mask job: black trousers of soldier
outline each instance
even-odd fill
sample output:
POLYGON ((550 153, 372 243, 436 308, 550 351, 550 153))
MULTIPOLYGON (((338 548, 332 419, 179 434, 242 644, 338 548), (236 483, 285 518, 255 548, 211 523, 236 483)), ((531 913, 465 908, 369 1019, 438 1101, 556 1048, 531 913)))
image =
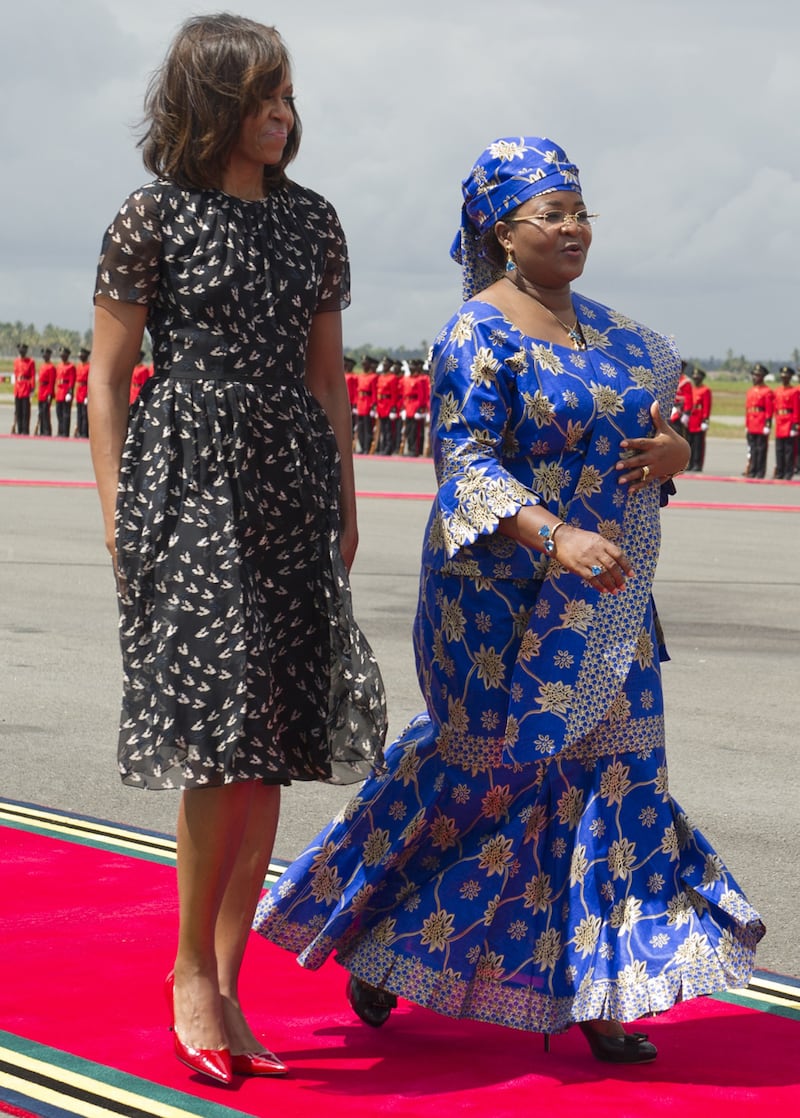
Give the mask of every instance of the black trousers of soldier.
POLYGON ((690 448, 690 459, 686 470, 699 472, 703 470, 705 453, 706 433, 701 431, 699 432, 691 432, 687 434, 690 448))
POLYGON ((792 437, 775 439, 775 454, 776 460, 774 477, 778 479, 791 479, 794 471, 794 440, 792 437))
POLYGON ((56 401, 57 433, 59 437, 69 437, 70 431, 71 402, 63 401, 56 401))
POLYGON ((52 436, 50 402, 39 402, 39 434, 45 436, 52 436))
POLYGON ((78 438, 89 438, 88 419, 88 409, 86 404, 77 403, 76 406, 76 433, 78 438))
POLYGON ((749 467, 748 476, 755 478, 764 478, 766 473, 768 439, 768 435, 761 435, 748 432, 747 437, 749 449, 749 467))
POLYGON ((372 438, 373 424, 372 416, 366 415, 362 415, 358 417, 357 429, 358 431, 358 446, 360 453, 365 454, 370 451, 372 438))
POLYGON ((398 420, 387 417, 380 420, 380 431, 377 452, 382 455, 393 455, 395 446, 395 433, 398 420))
POLYGON ((15 423, 16 433, 20 435, 29 435, 30 431, 30 416, 31 412, 30 403, 30 398, 15 398, 15 423))
POLYGON ((421 421, 418 417, 408 417, 405 423, 405 433, 406 455, 419 456, 422 451, 422 443, 423 425, 421 421))

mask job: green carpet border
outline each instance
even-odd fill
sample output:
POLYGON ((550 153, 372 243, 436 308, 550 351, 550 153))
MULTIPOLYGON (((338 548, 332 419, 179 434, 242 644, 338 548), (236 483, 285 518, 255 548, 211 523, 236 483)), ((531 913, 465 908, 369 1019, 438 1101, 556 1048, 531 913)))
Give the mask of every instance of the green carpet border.
POLYGON ((111 841, 104 841, 98 837, 94 838, 85 834, 67 834, 59 833, 52 827, 2 818, 0 824, 11 829, 15 829, 37 834, 44 837, 58 838, 78 844, 113 853, 118 853, 163 865, 175 865, 175 854, 160 854, 141 848, 132 847, 111 841))
POLYGON ((800 1022, 800 990, 795 980, 764 971, 755 971, 752 980, 746 989, 725 991, 712 995, 715 999, 791 1019, 800 1022))
POLYGON ((24 1101, 24 1106, 34 1114, 51 1114, 60 1109, 71 1115, 96 1115, 101 1112, 119 1118, 240 1118, 245 1112, 169 1088, 0 1030, 0 1101, 8 1091, 24 1101), (11 1064, 4 1058, 8 1052, 43 1065, 52 1072, 11 1064), (59 1103, 47 1102, 37 1097, 36 1090, 53 1094, 59 1098, 59 1103), (17 1088, 11 1085, 12 1078, 20 1084, 17 1088), (109 1098, 109 1088, 117 1096, 109 1098))
MULTIPOLYGON (((0 825, 66 841, 165 865, 175 865, 176 857, 174 836, 138 828, 58 809, 52 809, 39 805, 0 798, 0 825)), ((264 883, 269 884, 278 879, 288 863, 273 859, 264 883)))

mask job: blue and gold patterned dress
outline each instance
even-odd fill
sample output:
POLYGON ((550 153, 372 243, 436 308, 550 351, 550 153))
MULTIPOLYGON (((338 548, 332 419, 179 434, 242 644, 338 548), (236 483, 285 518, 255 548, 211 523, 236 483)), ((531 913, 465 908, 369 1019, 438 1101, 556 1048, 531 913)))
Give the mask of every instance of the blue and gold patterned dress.
POLYGON ((298 954, 302 966, 316 969, 330 954, 363 980, 442 1013, 550 1033, 582 1020, 610 1018, 626 1021, 666 1009, 679 1000, 748 982, 763 925, 720 859, 670 795, 665 756, 658 628, 650 593, 659 549, 659 486, 630 494, 617 480, 621 440, 652 433, 651 404, 671 402, 680 361, 669 341, 601 305, 577 296, 574 303, 588 349, 581 351, 530 339, 483 301, 467 302, 434 343, 433 444, 439 487, 426 532, 414 638, 420 683, 428 707, 386 752, 386 770, 373 774, 336 820, 323 830, 260 903, 254 927, 268 938, 298 954), (577 575, 498 532, 498 521, 536 502, 571 524, 599 532, 623 546, 636 572, 622 594, 601 594, 577 575))

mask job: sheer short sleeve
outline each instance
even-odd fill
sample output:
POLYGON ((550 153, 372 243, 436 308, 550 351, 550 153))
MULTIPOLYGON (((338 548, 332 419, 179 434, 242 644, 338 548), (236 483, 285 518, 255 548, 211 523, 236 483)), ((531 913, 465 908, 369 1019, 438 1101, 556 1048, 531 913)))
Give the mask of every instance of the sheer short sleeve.
POLYGON ((323 224, 323 232, 325 247, 324 272, 317 299, 316 312, 339 311, 350 305, 350 274, 349 261, 345 236, 335 210, 329 203, 325 202, 325 210, 323 224))
POLYGON ((120 209, 104 236, 98 265, 94 299, 101 295, 124 302, 148 305, 154 300, 159 282, 162 239, 160 209, 157 196, 152 189, 143 188, 130 195, 120 209))

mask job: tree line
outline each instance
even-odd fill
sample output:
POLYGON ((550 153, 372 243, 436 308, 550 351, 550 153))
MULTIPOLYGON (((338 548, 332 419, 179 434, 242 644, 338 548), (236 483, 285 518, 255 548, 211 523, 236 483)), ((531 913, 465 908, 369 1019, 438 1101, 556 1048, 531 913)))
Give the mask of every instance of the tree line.
POLYGON ((44 348, 50 348, 55 354, 65 345, 75 355, 83 345, 91 351, 92 331, 88 330, 84 333, 49 324, 40 329, 33 324, 26 324, 19 321, 13 323, 0 321, 0 357, 16 357, 18 344, 27 344, 30 356, 38 358, 44 348))
MULTIPOLYGON (((15 357, 19 343, 27 343, 31 356, 38 358, 44 348, 49 347, 55 354, 65 345, 75 354, 83 346, 91 350, 93 334, 91 330, 81 332, 49 324, 40 329, 33 324, 0 322, 0 357, 15 357)), ((800 350, 796 347, 785 360, 765 361, 735 354, 729 349, 724 358, 687 358, 690 364, 698 366, 709 372, 725 373, 734 378, 746 377, 755 361, 760 361, 772 372, 776 372, 784 364, 791 364, 796 370, 800 370, 800 350)), ((380 347, 369 343, 347 348, 345 352, 359 363, 365 354, 380 360, 387 354, 400 361, 427 357, 429 346, 424 339, 418 346, 410 348, 403 346, 380 347)), ((151 360, 149 347, 145 341, 147 361, 151 360)))

